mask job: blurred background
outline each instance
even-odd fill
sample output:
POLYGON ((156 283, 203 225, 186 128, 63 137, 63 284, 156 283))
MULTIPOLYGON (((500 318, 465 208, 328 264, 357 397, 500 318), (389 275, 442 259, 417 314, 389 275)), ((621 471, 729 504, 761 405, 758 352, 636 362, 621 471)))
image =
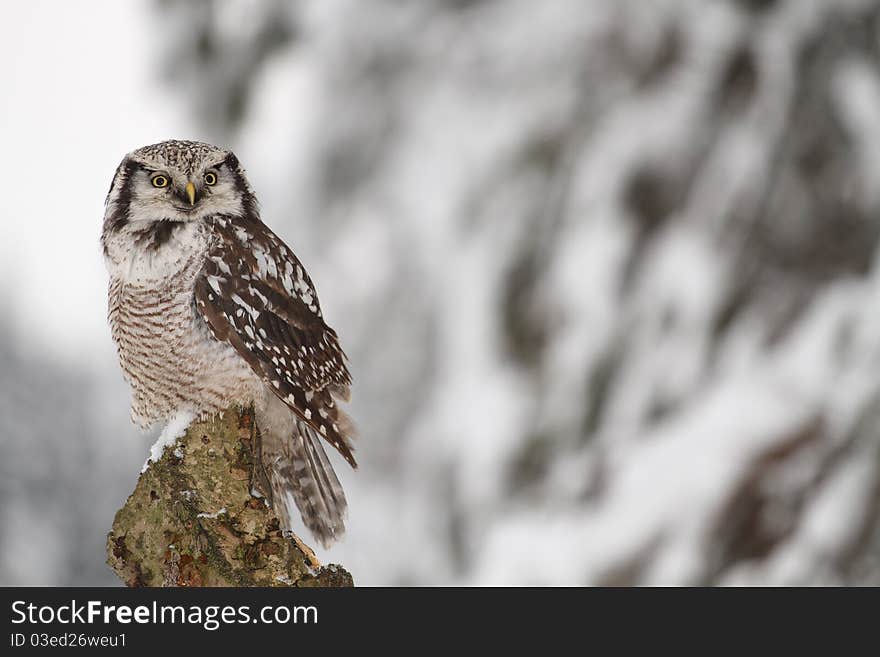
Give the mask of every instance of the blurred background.
POLYGON ((354 474, 335 460, 350 500, 349 536, 320 558, 345 564, 359 584, 880 584, 880 3, 876 0, 415 0, 208 1, 87 2, 27 2, 6 6, 0 33, 0 177, 5 198, 0 211, 0 522, 0 585, 90 585, 119 583, 104 564, 106 531, 135 482, 153 436, 138 434, 128 421, 128 396, 106 325, 106 277, 98 244, 104 194, 124 152, 171 137, 208 140, 235 149, 261 199, 264 220, 293 247, 316 281, 325 313, 351 355, 360 470, 354 474))

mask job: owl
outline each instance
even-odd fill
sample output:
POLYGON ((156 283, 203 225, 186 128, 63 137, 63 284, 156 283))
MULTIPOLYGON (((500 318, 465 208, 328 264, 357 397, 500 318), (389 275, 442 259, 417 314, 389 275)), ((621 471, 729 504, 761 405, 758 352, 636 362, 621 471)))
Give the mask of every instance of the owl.
POLYGON ((118 167, 106 199, 101 241, 109 276, 108 316, 121 367, 132 392, 131 419, 143 428, 180 418, 217 414, 232 404, 254 404, 262 441, 262 465, 271 490, 271 502, 284 529, 291 530, 296 507, 316 539, 326 547, 343 535, 347 501, 322 444, 326 440, 355 468, 352 441, 356 429, 338 403, 350 400, 351 376, 336 332, 324 321, 314 285, 292 250, 261 220, 256 197, 236 156, 231 151, 195 141, 166 141, 129 152, 118 167))

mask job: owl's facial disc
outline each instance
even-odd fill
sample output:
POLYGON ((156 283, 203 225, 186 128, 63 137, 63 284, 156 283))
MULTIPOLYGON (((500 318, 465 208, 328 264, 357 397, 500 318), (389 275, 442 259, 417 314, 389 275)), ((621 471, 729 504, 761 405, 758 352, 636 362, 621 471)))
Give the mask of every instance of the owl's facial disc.
POLYGON ((209 162, 186 172, 170 167, 156 166, 162 163, 142 162, 133 176, 131 202, 129 212, 129 221, 166 221, 184 223, 220 214, 241 215, 243 211, 241 194, 236 186, 235 175, 225 162, 209 162))
POLYGON ((106 251, 114 235, 124 240, 126 236, 152 234, 163 236, 162 244, 167 243, 167 236, 173 235, 177 228, 219 216, 246 217, 259 222, 259 212, 253 192, 235 155, 228 150, 200 142, 169 140, 137 149, 126 155, 117 170, 106 199, 102 241, 106 251))

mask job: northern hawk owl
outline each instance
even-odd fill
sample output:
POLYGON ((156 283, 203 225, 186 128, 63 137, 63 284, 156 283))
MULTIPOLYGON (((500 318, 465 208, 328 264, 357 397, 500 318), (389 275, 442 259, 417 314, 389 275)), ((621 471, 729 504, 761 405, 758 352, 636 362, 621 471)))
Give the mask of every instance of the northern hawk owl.
POLYGON ((132 391, 132 420, 144 428, 188 413, 202 416, 219 413, 233 403, 254 404, 262 440, 262 464, 271 488, 272 503, 284 528, 290 530, 295 505, 305 524, 325 547, 343 534, 347 500, 321 443, 323 437, 355 468, 352 444, 354 425, 336 403, 349 400, 351 379, 336 332, 325 323, 311 279, 291 249, 261 221, 255 195, 235 155, 228 150, 193 141, 167 141, 131 151, 120 163, 107 196, 101 241, 109 274, 109 319, 121 366, 132 391))

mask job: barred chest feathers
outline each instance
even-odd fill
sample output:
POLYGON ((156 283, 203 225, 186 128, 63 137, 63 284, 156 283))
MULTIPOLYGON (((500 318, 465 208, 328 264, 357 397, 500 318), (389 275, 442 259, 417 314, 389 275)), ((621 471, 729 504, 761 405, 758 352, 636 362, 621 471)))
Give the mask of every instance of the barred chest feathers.
POLYGON ((135 234, 126 227, 108 240, 106 260, 110 276, 108 312, 111 330, 125 377, 132 389, 131 419, 144 428, 167 419, 180 410, 201 414, 217 413, 233 402, 262 402, 266 390, 251 368, 229 344, 216 340, 194 305, 194 286, 211 244, 210 228, 201 221, 155 228, 152 234, 135 234))

